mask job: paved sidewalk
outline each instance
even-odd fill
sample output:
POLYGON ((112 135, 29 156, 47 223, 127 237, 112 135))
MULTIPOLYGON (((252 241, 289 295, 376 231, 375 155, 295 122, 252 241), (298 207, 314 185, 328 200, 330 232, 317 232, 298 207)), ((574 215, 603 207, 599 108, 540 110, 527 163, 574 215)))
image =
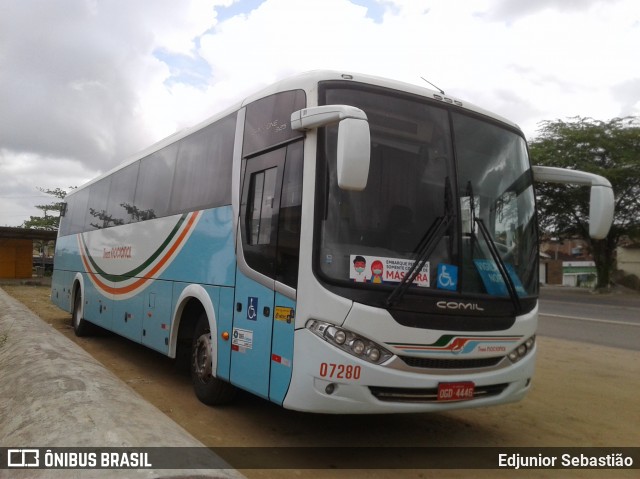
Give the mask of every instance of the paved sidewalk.
POLYGON ((188 447, 211 456, 212 463, 223 469, 176 470, 172 469, 102 470, 0 470, 0 477, 17 478, 127 477, 162 478, 194 477, 205 478, 239 478, 244 477, 232 469, 225 469, 224 461, 205 449, 203 445, 159 410, 146 401, 81 348, 48 325, 0 288, 0 447, 22 448, 35 447, 188 447))

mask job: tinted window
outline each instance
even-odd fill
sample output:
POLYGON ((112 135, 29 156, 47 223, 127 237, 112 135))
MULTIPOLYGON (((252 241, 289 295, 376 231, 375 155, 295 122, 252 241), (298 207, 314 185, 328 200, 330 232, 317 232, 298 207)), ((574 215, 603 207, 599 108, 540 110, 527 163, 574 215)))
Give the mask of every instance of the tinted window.
POLYGON ((62 234, 75 234, 84 231, 85 223, 85 217, 87 209, 87 205, 89 196, 89 189, 86 188, 66 198, 67 206, 67 210, 62 224, 64 226, 62 234))
POLYGON ((69 210, 69 199, 66 199, 63 205, 62 204, 62 209, 60 214, 59 227, 59 236, 64 236, 69 234, 70 221, 69 210))
POLYGON ((132 214, 135 220, 140 221, 168 215, 170 211, 169 205, 178 147, 177 142, 162 149, 141 160, 132 214))
MULTIPOLYGON (((338 126, 332 125, 319 130, 319 148, 325 148, 318 156, 322 162, 326 158, 326 169, 318 174, 319 188, 322 192, 323 214, 317 216, 321 228, 320 247, 316 249, 316 262, 322 273, 333 280, 355 283, 380 284, 379 270, 391 271, 385 284, 397 284, 396 278, 415 260, 420 246, 432 225, 436 226, 452 207, 451 193, 453 185, 454 171, 449 118, 446 109, 392 92, 374 89, 337 88, 326 91, 326 103, 351 105, 362 109, 367 114, 371 133, 371 154, 367 185, 363 191, 347 191, 339 188, 337 181, 337 148, 338 126), (356 268, 356 259, 361 264, 356 268)), ((453 227, 448 227, 434 245, 429 261, 431 267, 423 271, 422 291, 436 284, 437 264, 454 264, 457 243, 454 239, 453 227)))
POLYGON ((537 237, 534 192, 525 140, 519 135, 498 125, 454 112, 452 116, 457 157, 458 186, 463 230, 471 234, 471 239, 463 243, 462 257, 463 267, 468 271, 462 286, 463 292, 484 293, 499 296, 508 296, 507 284, 500 273, 494 256, 487 251, 492 242, 519 296, 536 295, 538 286, 537 237))
POLYGON ((107 213, 106 208, 111 178, 107 177, 91 185, 89 189, 89 199, 85 219, 85 230, 89 231, 96 229, 101 229, 112 225, 111 223, 111 219, 107 213))
POLYGON ((111 184, 107 206, 107 210, 109 218, 109 222, 108 226, 116 226, 129 223, 136 221, 133 214, 134 195, 138 175, 139 165, 138 161, 114 173, 111 179, 111 184))
POLYGON ((252 174, 250 180, 248 210, 247 215, 247 232, 248 244, 253 245, 263 245, 271 243, 273 226, 272 221, 274 214, 274 206, 276 190, 277 168, 274 167, 269 169, 252 174))
POLYGON ((251 159, 247 161, 241 207, 242 234, 244 255, 248 265, 256 271, 273 278, 275 271, 278 215, 280 195, 282 180, 282 168, 285 158, 285 149, 281 148, 251 159))
POLYGON ((236 112, 177 142, 166 147, 122 169, 67 198, 67 211, 61 222, 61 235, 65 235, 126 224, 198 209, 227 205, 231 203, 231 180, 236 121, 236 112))
POLYGON ((299 257, 302 194, 303 148, 300 141, 287 146, 247 160, 245 183, 241 207, 244 257, 251 268, 294 288, 297 284, 299 257))
POLYGON ((247 156, 271 146, 276 145, 303 135, 300 131, 291 130, 290 125, 291 113, 305 107, 305 93, 301 90, 294 90, 281 93, 264 98, 250 104, 247 107, 243 152, 243 156, 247 156))
POLYGON ((219 121, 180 141, 178 162, 175 174, 171 204, 172 213, 225 205, 231 203, 231 174, 236 121, 235 114, 219 121))
POLYGON ((297 284, 299 258, 300 238, 303 168, 303 143, 299 141, 288 146, 287 151, 280 205, 278 232, 278 239, 276 276, 277 280, 296 289, 297 284))

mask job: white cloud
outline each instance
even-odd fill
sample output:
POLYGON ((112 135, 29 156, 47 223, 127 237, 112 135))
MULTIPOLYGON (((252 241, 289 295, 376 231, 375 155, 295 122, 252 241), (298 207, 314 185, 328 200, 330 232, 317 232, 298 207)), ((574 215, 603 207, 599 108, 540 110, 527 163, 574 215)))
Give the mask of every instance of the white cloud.
POLYGON ((80 161, 68 158, 60 158, 44 157, 38 154, 25 152, 16 153, 0 148, 0 178, 2 178, 2 187, 0 191, 0 226, 19 226, 30 216, 40 216, 41 212, 33 205, 54 203, 54 198, 41 192, 39 188, 48 189, 76 187, 88 181, 95 175, 95 171, 85 166, 80 161))
POLYGON ((366 9, 344 0, 313 0, 302 2, 294 0, 269 0, 247 15, 237 16, 222 23, 212 32, 202 37, 200 54, 214 66, 214 81, 222 81, 232 78, 251 85, 258 83, 268 84, 285 75, 304 70, 332 67, 347 68, 355 55, 369 55, 370 46, 367 42, 374 22, 366 17, 366 9), (358 40, 363 41, 358 48, 358 40))
MULTIPOLYGON (((277 79, 302 71, 323 68, 369 73, 427 86, 419 77, 423 76, 451 94, 517 121, 531 137, 539 121, 578 115, 604 119, 621 115, 640 115, 638 47, 640 43, 640 17, 635 0, 428 0, 263 0, 156 0, 152 4, 122 0, 31 0, 27 2, 10 2, 0 7, 0 125, 0 172, 16 193, 36 186, 65 187, 68 178, 86 179, 107 170, 131 154, 166 135, 200 121, 277 79), (214 8, 227 6, 221 21, 214 8)), ((5 197, 0 198, 0 224, 20 224, 22 220, 9 220, 5 197)))

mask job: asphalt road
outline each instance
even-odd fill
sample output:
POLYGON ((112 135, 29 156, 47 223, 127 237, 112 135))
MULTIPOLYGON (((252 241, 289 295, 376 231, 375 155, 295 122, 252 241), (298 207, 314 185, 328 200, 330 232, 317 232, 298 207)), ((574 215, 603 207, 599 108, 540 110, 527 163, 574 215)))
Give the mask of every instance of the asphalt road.
POLYGON ((640 295, 626 292, 617 292, 603 295, 593 294, 589 291, 576 288, 550 287, 542 287, 539 306, 540 319, 538 331, 539 335, 631 350, 640 351, 640 295))

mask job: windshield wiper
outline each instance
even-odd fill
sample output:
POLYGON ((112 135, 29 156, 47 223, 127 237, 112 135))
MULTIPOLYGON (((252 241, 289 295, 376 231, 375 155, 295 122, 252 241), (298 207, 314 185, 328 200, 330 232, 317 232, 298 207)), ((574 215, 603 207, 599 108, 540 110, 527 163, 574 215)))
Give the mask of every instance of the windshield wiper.
POLYGON ((507 270, 506 265, 500 255, 495 243, 491 237, 487 228, 482 219, 475 218, 475 221, 478 225, 483 237, 488 245, 489 251, 496 265, 498 270, 504 281, 509 295, 514 305, 517 314, 521 313, 522 309, 519 297, 514 283, 507 270))
POLYGON ((453 215, 446 214, 436 218, 432 223, 416 249, 417 256, 412 266, 400 282, 386 299, 385 303, 388 308, 399 301, 413 282, 417 276, 422 270, 427 260, 433 252, 439 241, 445 234, 453 220, 453 215))
MULTIPOLYGON (((470 212, 472 220, 472 224, 477 224, 482 235, 488 247, 491 256, 505 284, 507 291, 516 310, 516 314, 520 314, 522 310, 520 299, 517 292, 516 287, 498 250, 496 245, 487 228, 484 222, 481 218, 477 218, 475 214, 475 209, 473 191, 470 180, 467 186, 467 194, 470 200, 470 212)), ((472 226, 471 235, 472 239, 477 237, 472 226)), ((472 250, 473 253, 473 245, 472 250)))
POLYGON ((421 239, 414 251, 416 254, 416 259, 409 270, 403 277, 401 281, 394 289, 385 301, 385 305, 389 307, 398 302, 404 295, 417 276, 422 270, 428 258, 430 257, 438 243, 448 229, 454 218, 452 194, 448 175, 445 179, 444 203, 445 211, 444 215, 436 218, 431 224, 421 239))

